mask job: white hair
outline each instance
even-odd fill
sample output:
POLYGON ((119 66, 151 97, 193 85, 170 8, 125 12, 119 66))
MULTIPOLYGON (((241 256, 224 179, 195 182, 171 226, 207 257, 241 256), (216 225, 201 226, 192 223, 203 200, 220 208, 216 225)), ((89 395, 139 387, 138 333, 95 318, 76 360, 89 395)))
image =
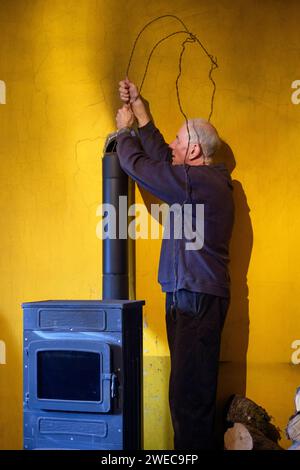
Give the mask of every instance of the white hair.
POLYGON ((215 154, 221 145, 221 141, 217 131, 214 126, 204 119, 200 118, 197 118, 188 120, 188 125, 190 136, 190 144, 197 143, 201 145, 204 156, 205 163, 209 164, 212 162, 214 154, 215 154))

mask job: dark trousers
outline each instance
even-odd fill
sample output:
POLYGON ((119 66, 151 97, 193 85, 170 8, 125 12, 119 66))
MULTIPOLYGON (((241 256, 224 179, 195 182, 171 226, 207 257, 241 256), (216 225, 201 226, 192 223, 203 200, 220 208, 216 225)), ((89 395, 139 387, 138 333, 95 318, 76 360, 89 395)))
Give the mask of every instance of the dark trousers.
POLYGON ((169 401, 174 433, 174 449, 179 450, 202 450, 214 448, 214 424, 217 381, 220 347, 221 334, 229 304, 229 299, 202 293, 193 292, 182 289, 176 292, 175 309, 173 305, 173 293, 166 293, 166 318, 167 332, 171 361, 171 370, 169 386, 169 401))

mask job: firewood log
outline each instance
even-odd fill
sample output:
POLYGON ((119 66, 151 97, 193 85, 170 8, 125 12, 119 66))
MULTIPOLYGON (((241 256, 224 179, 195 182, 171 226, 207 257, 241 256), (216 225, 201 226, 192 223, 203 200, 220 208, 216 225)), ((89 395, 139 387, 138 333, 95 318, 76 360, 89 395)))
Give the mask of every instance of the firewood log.
POLYGON ((286 429, 286 434, 289 439, 293 441, 300 441, 300 412, 298 412, 289 419, 288 425, 286 429))
POLYGON ((248 425, 255 428, 259 431, 263 433, 265 437, 277 443, 280 438, 280 430, 274 426, 271 422, 271 418, 268 414, 265 409, 264 409, 248 398, 237 395, 234 395, 229 405, 227 415, 227 421, 231 423, 240 423, 245 424, 248 428, 248 425))
POLYGON ((273 441, 269 439, 260 431, 253 426, 247 425, 240 423, 235 423, 233 427, 229 428, 226 432, 224 436, 224 445, 226 450, 285 450, 273 441))

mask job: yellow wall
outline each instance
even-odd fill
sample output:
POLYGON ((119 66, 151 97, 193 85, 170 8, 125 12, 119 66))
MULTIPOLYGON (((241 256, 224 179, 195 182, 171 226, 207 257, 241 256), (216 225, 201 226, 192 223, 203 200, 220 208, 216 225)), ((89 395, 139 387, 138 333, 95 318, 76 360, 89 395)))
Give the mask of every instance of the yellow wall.
MULTIPOLYGON (((101 299, 101 242, 96 237, 97 207, 101 200, 101 155, 105 136, 114 129, 115 115, 118 104, 117 83, 124 75, 133 40, 144 24, 155 16, 170 13, 179 15, 219 60, 219 68, 215 75, 217 90, 213 121, 231 148, 236 162, 234 171, 237 220, 232 243, 232 303, 224 333, 220 374, 219 403, 223 403, 228 393, 241 392, 263 405, 283 430, 292 411, 295 387, 300 385, 300 365, 291 365, 292 341, 300 338, 298 295, 300 281, 299 220, 297 216, 300 194, 298 173, 300 169, 299 147, 300 107, 291 103, 291 82, 299 77, 299 25, 300 5, 298 1, 190 0, 132 1, 112 0, 0 0, 0 77, 7 85, 6 105, 0 105, 0 209, 2 224, 0 235, 0 340, 6 343, 6 364, 0 364, 0 449, 16 449, 22 447, 22 319, 21 302, 44 299, 101 299)), ((167 399, 169 363, 164 322, 164 298, 156 281, 160 241, 137 241, 137 298, 146 300, 144 325, 145 431, 145 448, 172 448, 172 436, 167 399)), ((182 121, 176 101, 175 87, 181 38, 176 36, 160 46, 151 63, 143 91, 149 101, 157 124, 170 140, 182 121)), ((191 116, 208 116, 211 87, 207 77, 209 62, 197 47, 190 44, 183 63, 181 90, 184 109, 191 116)), ((147 55, 154 42, 177 28, 176 22, 164 20, 145 33, 133 59, 131 78, 140 83, 147 55)), ((151 202, 148 196, 137 191, 137 202, 151 202)))

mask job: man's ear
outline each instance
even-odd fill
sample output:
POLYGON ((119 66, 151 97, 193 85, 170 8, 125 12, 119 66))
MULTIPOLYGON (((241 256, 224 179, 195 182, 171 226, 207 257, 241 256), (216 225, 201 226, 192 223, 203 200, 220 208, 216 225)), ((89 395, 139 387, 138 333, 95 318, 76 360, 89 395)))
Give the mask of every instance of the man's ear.
POLYGON ((197 143, 198 144, 193 144, 190 152, 189 159, 189 160, 193 160, 201 156, 202 154, 202 149, 201 145, 197 143))

